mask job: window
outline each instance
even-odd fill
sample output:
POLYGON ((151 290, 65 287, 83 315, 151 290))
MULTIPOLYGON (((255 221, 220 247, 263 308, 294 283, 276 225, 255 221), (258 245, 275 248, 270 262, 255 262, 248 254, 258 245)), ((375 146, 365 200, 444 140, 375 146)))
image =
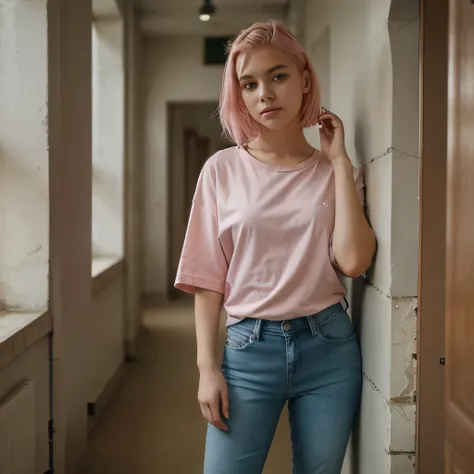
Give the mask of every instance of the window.
POLYGON ((124 250, 124 89, 123 38, 123 27, 122 20, 94 21, 92 32, 93 61, 92 65, 93 83, 93 199, 92 222, 92 246, 93 260, 115 259, 123 257, 124 250))

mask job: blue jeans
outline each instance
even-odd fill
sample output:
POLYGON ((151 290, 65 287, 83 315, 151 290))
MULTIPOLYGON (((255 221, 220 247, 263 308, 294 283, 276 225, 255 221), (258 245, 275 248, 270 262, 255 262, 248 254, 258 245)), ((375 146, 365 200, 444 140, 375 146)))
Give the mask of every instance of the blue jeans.
POLYGON ((353 422, 359 408, 362 379, 360 348, 351 322, 346 312, 340 304, 336 304, 314 315, 286 321, 270 321, 248 318, 228 328, 222 367, 228 385, 230 418, 227 422, 230 431, 224 432, 209 424, 207 433, 204 468, 204 474, 261 474, 269 451, 284 404, 288 402, 293 452, 294 474, 340 474, 353 422))

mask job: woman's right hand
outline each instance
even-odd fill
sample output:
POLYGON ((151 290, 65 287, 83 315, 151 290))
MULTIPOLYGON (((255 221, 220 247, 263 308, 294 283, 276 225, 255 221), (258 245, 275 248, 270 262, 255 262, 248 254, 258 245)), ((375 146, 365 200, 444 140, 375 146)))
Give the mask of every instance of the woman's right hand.
POLYGON ((229 409, 227 384, 221 371, 217 368, 210 368, 208 369, 201 369, 198 394, 198 398, 203 416, 211 424, 224 431, 228 431, 228 427, 221 418, 221 411, 227 420, 229 417, 229 409))

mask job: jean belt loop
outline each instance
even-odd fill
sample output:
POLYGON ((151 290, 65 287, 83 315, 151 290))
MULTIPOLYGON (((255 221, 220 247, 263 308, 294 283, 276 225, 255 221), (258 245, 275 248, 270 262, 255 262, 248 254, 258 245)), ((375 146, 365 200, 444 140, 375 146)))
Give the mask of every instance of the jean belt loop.
POLYGON ((256 318, 254 328, 252 334, 254 338, 258 340, 260 337, 262 320, 260 318, 256 318))
POLYGON ((316 321, 314 315, 310 315, 312 316, 307 316, 307 320, 312 334, 313 336, 317 334, 318 330, 316 321))

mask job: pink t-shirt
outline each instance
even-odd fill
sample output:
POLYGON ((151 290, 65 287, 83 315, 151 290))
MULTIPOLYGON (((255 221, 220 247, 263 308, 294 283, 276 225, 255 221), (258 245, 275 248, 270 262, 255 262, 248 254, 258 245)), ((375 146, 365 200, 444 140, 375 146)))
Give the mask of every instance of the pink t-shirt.
MULTIPOLYGON (((228 315, 228 326, 246 317, 274 320, 285 320, 314 314, 342 300, 346 293, 333 266, 331 239, 335 218, 335 185, 332 165, 322 152, 316 151, 310 158, 295 166, 280 166, 261 163, 242 147, 232 147, 216 153, 204 165, 197 184, 175 284, 178 289, 192 293, 199 287, 224 294, 224 307, 228 315)), ((363 182, 360 172, 355 184, 362 201, 363 182)))

